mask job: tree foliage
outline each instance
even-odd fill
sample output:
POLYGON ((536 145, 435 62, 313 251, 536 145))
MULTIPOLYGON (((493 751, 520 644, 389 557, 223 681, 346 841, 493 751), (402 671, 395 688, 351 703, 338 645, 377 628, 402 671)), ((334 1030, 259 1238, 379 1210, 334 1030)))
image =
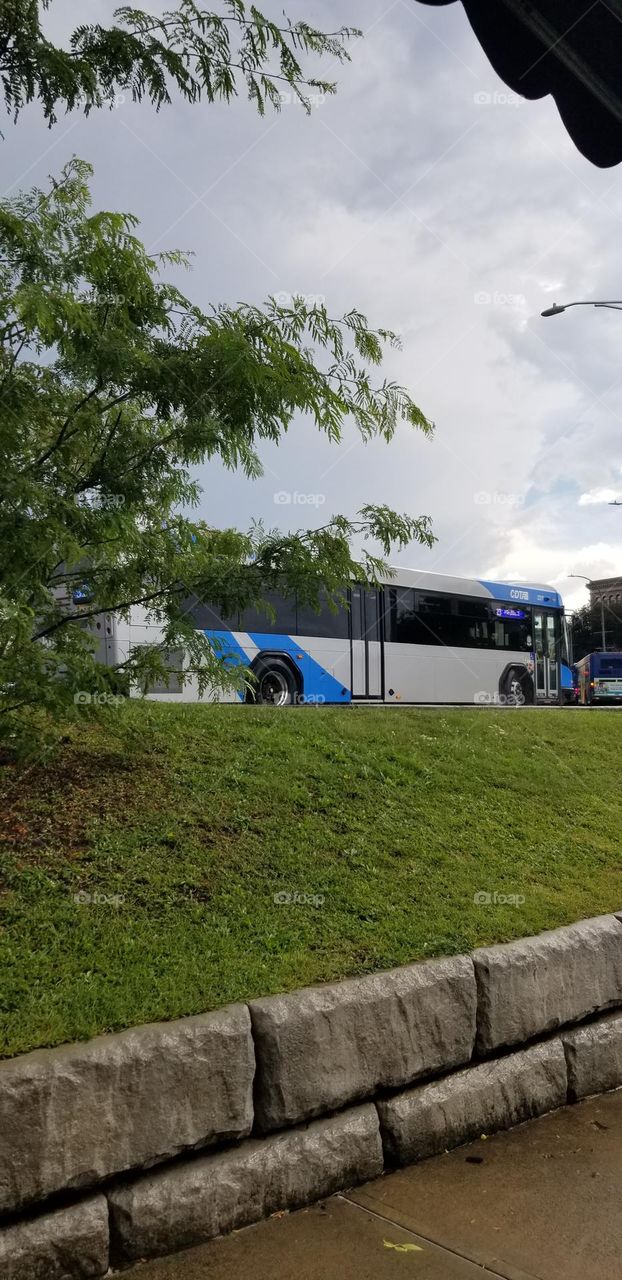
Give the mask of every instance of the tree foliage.
POLYGON ((336 318, 296 297, 289 305, 197 307, 163 277, 167 267, 187 262, 181 253, 149 255, 137 235, 134 216, 90 209, 89 165, 74 159, 47 190, 34 190, 0 205, 0 537, 3 552, 0 589, 0 723, 25 704, 56 708, 71 702, 77 690, 113 688, 120 677, 141 682, 163 673, 165 651, 181 644, 190 655, 190 668, 204 683, 223 677, 209 646, 183 611, 190 592, 220 605, 225 612, 259 602, 268 587, 294 591, 313 604, 322 586, 335 595, 354 577, 372 581, 383 566, 374 554, 353 559, 349 541, 355 533, 379 541, 384 553, 414 540, 433 542, 428 517, 400 516, 383 506, 365 506, 354 521, 338 514, 319 529, 280 534, 256 526, 248 532, 216 529, 189 516, 201 496, 191 469, 213 458, 252 477, 261 474, 258 447, 265 441, 278 441, 299 412, 336 443, 351 418, 365 439, 380 435, 389 441, 401 420, 428 433, 432 427, 403 386, 371 376, 385 349, 398 341, 389 329, 372 330, 358 310, 336 318), (125 616, 139 603, 164 630, 162 647, 140 647, 117 672, 95 662, 86 621, 105 611, 125 616))
POLYGON ((87 115, 93 108, 114 104, 120 93, 129 93, 136 102, 148 98, 157 109, 170 102, 173 89, 189 102, 231 100, 242 84, 262 115, 268 105, 279 110, 284 87, 309 111, 309 92, 334 93, 335 83, 306 73, 302 60, 327 55, 339 63, 349 58, 347 43, 361 33, 350 27, 324 33, 305 22, 284 18, 282 26, 268 19, 256 7, 239 0, 222 0, 218 11, 208 11, 193 0, 181 0, 178 8, 158 16, 128 5, 115 10, 113 26, 80 23, 63 49, 46 37, 42 20, 51 0, 0 0, 0 76, 7 109, 16 118, 25 104, 38 99, 49 124, 55 123, 59 110, 83 109, 87 115))
POLYGON ((602 609, 599 601, 587 604, 573 613, 572 620, 573 657, 575 662, 587 654, 603 650, 603 626, 605 634, 606 650, 618 652, 622 651, 622 610, 620 605, 614 604, 605 599, 602 609))

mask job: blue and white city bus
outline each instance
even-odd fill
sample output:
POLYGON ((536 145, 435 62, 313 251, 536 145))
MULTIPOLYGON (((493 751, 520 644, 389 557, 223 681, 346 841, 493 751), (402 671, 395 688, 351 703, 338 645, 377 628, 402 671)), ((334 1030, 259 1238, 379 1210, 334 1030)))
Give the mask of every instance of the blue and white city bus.
MULTIPOLYGON (((572 684, 562 599, 554 588, 517 582, 506 583, 456 577, 431 572, 399 569, 378 588, 351 587, 348 604, 331 609, 326 600, 319 611, 294 599, 271 594, 266 599, 274 615, 252 609, 227 619, 195 598, 187 603, 193 619, 228 666, 253 672, 252 694, 241 678, 239 690, 204 691, 203 700, 243 700, 278 705, 299 703, 342 704, 354 702, 399 703, 561 703, 572 684)), ((132 645, 154 642, 158 633, 145 616, 133 615, 129 622, 111 626, 110 652, 121 661, 132 645)), ((193 678, 181 682, 174 672, 183 667, 183 653, 169 654, 170 683, 151 687, 148 697, 193 701, 199 697, 193 678)))

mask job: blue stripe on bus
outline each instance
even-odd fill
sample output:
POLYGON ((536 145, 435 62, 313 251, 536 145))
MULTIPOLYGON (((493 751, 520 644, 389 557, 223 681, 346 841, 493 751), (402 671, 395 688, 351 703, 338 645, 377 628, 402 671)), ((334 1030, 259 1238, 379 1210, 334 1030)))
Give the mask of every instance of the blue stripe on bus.
POLYGON ((478 580, 491 594, 493 598, 501 600, 508 600, 514 603, 524 603, 552 607, 562 607, 562 602, 560 595, 553 590, 548 591, 541 589, 519 585, 515 585, 484 580, 478 580))
MULTIPOLYGON (((209 640, 218 658, 222 659, 224 666, 230 669, 234 669, 238 667, 248 667, 250 659, 242 647, 230 631, 220 631, 205 629, 204 634, 209 640)), ((244 701, 245 691, 241 690, 236 694, 240 700, 244 701)))
POLYGON ((570 690, 574 689, 574 681, 571 669, 568 665, 561 661, 561 688, 565 690, 570 690))
POLYGON ((295 637, 265 633, 249 633, 250 639, 259 650, 268 650, 287 653, 301 673, 303 681, 303 698, 307 702, 345 703, 351 701, 351 692, 349 688, 334 677, 303 649, 295 637))

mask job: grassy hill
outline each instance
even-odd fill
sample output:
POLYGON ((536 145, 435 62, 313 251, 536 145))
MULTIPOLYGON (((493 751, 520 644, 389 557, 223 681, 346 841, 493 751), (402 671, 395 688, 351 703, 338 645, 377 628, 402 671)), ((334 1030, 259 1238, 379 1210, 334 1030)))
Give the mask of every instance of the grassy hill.
POLYGON ((622 716, 569 710, 286 709, 127 703, 101 723, 71 729, 58 751, 27 771, 5 764, 0 782, 0 1054, 8 1055, 146 1021, 203 1011, 225 1003, 517 937, 622 906, 620 770, 622 716))

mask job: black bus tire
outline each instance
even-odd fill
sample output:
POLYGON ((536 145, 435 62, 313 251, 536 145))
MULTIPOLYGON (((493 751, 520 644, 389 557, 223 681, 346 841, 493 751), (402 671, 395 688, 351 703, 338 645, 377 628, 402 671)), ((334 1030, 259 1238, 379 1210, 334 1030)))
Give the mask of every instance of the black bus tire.
POLYGON ((511 669, 504 675, 502 693, 509 705, 532 705, 534 701, 534 688, 533 681, 529 673, 525 668, 516 667, 511 669))
POLYGON ((285 706, 297 703, 299 696, 299 689, 298 682, 293 672, 287 663, 276 658, 271 658, 258 661, 253 670, 257 683, 254 690, 254 701, 259 705, 285 706))

